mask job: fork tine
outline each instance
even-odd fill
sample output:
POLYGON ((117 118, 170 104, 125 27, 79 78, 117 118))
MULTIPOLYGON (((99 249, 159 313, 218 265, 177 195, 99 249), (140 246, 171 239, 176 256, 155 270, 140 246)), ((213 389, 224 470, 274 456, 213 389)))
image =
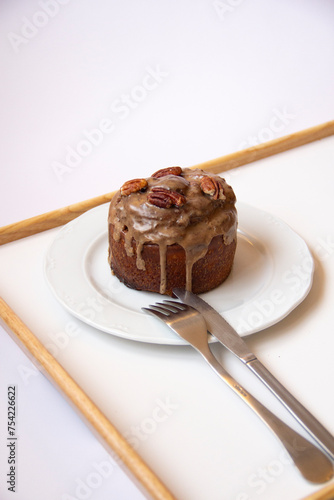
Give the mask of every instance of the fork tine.
POLYGON ((160 319, 165 321, 166 317, 169 315, 165 313, 160 311, 158 308, 154 308, 156 307, 152 305, 147 308, 143 307, 142 306, 142 310, 147 312, 154 316, 158 317, 160 319))
POLYGON ((181 312, 182 308, 177 307, 177 303, 172 302, 174 301, 169 301, 165 300, 162 302, 158 302, 154 305, 164 311, 172 313, 176 313, 181 312))
POLYGON ((163 299, 163 303, 169 305, 169 307, 173 307, 177 309, 177 311, 176 312, 185 310, 189 307, 186 304, 179 302, 171 300, 169 300, 165 299, 164 301, 163 299))
POLYGON ((169 315, 172 311, 167 308, 165 304, 157 302, 158 303, 152 304, 151 303, 149 307, 155 310, 157 310, 165 314, 165 315, 169 315))

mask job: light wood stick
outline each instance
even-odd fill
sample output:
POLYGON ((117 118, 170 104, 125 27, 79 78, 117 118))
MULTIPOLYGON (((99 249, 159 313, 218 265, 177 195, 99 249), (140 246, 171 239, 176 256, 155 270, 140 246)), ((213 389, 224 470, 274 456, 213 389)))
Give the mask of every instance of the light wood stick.
POLYGON ((108 193, 103 195, 74 204, 27 219, 0 228, 0 245, 42 232, 46 230, 61 226, 81 215, 90 209, 102 204, 110 201, 114 193, 108 193))
POLYGON ((112 455, 116 453, 129 474, 147 497, 159 500, 175 500, 175 498, 161 481, 145 463, 113 425, 50 353, 0 296, 0 323, 37 366, 56 386, 81 415, 105 447, 112 455))
POLYGON ((317 492, 315 492, 308 496, 303 498, 302 500, 333 500, 334 496, 334 483, 331 483, 323 488, 317 492))
POLYGON ((219 173, 271 156, 330 136, 334 134, 334 120, 279 138, 227 155, 199 164, 194 167, 203 169, 215 173, 219 173))
MULTIPOLYGON (((190 168, 200 168, 209 172, 215 173, 219 173, 236 168, 279 153, 295 148, 320 139, 330 136, 334 134, 334 120, 326 123, 313 127, 239 151, 202 163, 195 165, 190 168)), ((40 215, 15 223, 0 228, 0 245, 13 241, 65 224, 90 209, 102 204, 110 201, 114 193, 112 192, 81 202, 40 215)))

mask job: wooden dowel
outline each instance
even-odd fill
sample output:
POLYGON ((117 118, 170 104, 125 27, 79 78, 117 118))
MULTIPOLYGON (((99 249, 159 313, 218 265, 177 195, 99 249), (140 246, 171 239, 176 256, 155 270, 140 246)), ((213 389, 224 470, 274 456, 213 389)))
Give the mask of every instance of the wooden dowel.
POLYGON ((334 120, 279 138, 227 155, 196 165, 192 168, 200 168, 215 173, 220 173, 227 170, 233 169, 264 158, 316 141, 330 136, 334 134, 334 120))
POLYGON ((118 456, 131 477, 148 497, 158 500, 175 500, 175 498, 161 481, 145 463, 113 425, 50 353, 0 296, 0 322, 12 337, 26 353, 37 366, 56 386, 79 413, 108 451, 118 456))
MULTIPOLYGON (((209 172, 218 173, 233 169, 282 152, 295 148, 320 139, 330 136, 334 134, 334 120, 326 123, 313 127, 239 151, 202 163, 193 166, 192 168, 200 168, 209 172)), ((0 228, 0 245, 26 237, 64 224, 79 216, 88 210, 102 204, 110 201, 114 193, 112 192, 81 202, 43 214, 18 222, 0 228)))
POLYGON ((49 229, 64 225, 90 209, 110 201, 114 193, 108 193, 103 195, 74 204, 27 219, 0 228, 0 245, 42 232, 49 229))
POLYGON ((315 492, 308 496, 303 498, 302 500, 333 500, 334 498, 334 483, 331 483, 323 488, 317 492, 315 492))

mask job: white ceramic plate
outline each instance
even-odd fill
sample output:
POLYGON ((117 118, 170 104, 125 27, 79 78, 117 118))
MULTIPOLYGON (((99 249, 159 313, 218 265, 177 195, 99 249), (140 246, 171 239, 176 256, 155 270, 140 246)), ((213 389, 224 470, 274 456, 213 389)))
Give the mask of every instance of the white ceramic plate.
MULTIPOLYGON (((114 335, 133 340, 161 344, 185 344, 167 326, 141 311, 141 308, 161 299, 161 295, 129 289, 111 274, 107 259, 108 248, 107 219, 109 203, 91 210, 64 226, 59 232, 46 253, 44 264, 46 280, 58 300, 68 311, 81 320, 98 329, 114 335)), ((311 287, 314 265, 312 257, 304 241, 285 223, 271 215, 248 205, 238 203, 239 228, 238 233, 238 242, 234 266, 228 279, 219 287, 202 295, 203 299, 216 308, 235 329, 243 336, 259 331, 281 320, 304 299, 311 287)))

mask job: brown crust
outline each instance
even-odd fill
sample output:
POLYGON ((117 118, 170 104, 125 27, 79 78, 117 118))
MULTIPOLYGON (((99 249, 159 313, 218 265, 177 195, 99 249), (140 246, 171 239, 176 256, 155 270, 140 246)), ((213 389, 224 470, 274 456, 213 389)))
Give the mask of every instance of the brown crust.
MULTIPOLYGON (((116 276, 127 286, 134 289, 150 291, 160 293, 160 278, 161 274, 159 246, 155 244, 144 244, 141 255, 145 263, 145 270, 138 269, 136 262, 136 242, 132 239, 133 256, 127 256, 124 244, 124 234, 122 232, 118 241, 113 238, 113 225, 109 224, 109 238, 110 252, 109 259, 111 268, 116 276)), ((232 267, 236 248, 236 240, 228 245, 224 245, 223 236, 217 236, 212 239, 205 256, 194 263, 192 271, 192 291, 197 294, 206 292, 220 285, 229 275, 232 267)), ((166 264, 167 278, 166 294, 171 296, 173 287, 186 288, 186 257, 184 249, 178 243, 167 247, 167 260, 166 264)))

